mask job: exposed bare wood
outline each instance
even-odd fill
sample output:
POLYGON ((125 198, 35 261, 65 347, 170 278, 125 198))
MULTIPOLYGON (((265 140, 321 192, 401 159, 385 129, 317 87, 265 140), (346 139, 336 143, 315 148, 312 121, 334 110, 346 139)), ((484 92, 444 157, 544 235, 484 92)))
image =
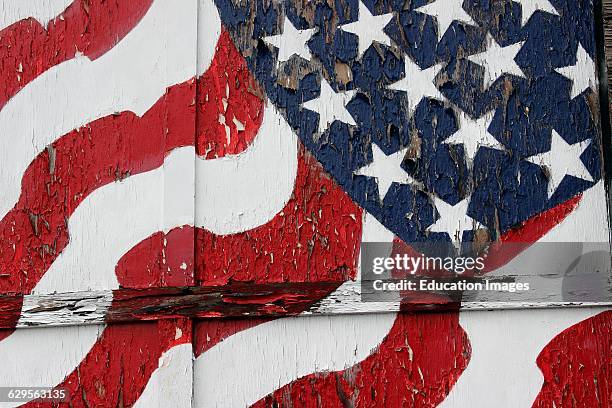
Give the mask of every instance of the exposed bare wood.
MULTIPOLYGON (((609 73, 612 67, 612 0, 603 0, 603 21, 605 41, 605 53, 608 70, 609 73)), ((610 75, 608 75, 608 79, 609 89, 610 90, 611 79, 612 79, 610 75)))
MULTIPOLYGON (((612 118, 609 113, 612 112, 612 28, 612 0, 602 0, 601 7, 602 5, 603 33, 604 53, 606 69, 599 72, 603 74, 601 80, 607 80, 608 107, 608 116, 607 114, 608 123, 602 123, 603 135, 604 160, 605 170, 607 176, 607 180, 606 184, 608 197, 608 207, 609 219, 612 219, 612 208, 609 203, 612 202, 612 181, 610 174, 612 167, 612 140, 609 139, 612 137, 611 124, 612 126, 612 118)), ((601 92, 599 96, 605 99, 605 92, 601 92)), ((604 120, 607 115, 603 115, 604 120)))
MULTIPOLYGON (((354 282, 343 283, 333 282, 329 283, 289 283, 260 285, 238 284, 225 286, 172 288, 124 289, 116 291, 94 291, 45 295, 9 296, 0 296, 0 328, 18 327, 34 327, 110 323, 180 318, 241 318, 245 317, 272 318, 293 315, 336 315, 395 312, 399 310, 399 302, 363 302, 361 296, 361 284, 354 282), (324 301, 315 301, 323 297, 324 301)), ((425 311, 458 310, 487 310, 502 309, 612 306, 612 302, 583 302, 555 301, 545 295, 538 299, 534 298, 514 301, 496 301, 491 298, 484 301, 465 301, 460 304, 450 301, 416 303, 402 306, 402 310, 425 311)))

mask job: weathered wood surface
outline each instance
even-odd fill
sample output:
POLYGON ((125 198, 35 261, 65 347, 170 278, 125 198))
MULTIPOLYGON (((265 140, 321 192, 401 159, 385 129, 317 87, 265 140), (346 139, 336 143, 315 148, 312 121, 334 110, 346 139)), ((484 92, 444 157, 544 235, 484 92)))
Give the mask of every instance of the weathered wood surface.
POLYGON ((602 88, 600 93, 604 103, 606 90, 607 92, 608 112, 607 113, 608 123, 601 123, 604 134, 602 143, 604 150, 604 165, 607 178, 607 184, 609 219, 612 220, 612 189, 612 115, 609 113, 612 112, 612 0, 601 0, 601 7, 602 13, 600 17, 602 18, 601 31, 599 35, 603 34, 603 38, 598 38, 603 44, 603 55, 599 56, 604 58, 600 65, 604 65, 603 69, 599 69, 602 88))
MULTIPOLYGON (((313 282, 283 282, 270 284, 254 281, 216 286, 204 285, 200 286, 184 285, 164 288, 144 286, 111 290, 46 291, 41 289, 35 294, 0 297, 0 328, 49 326, 138 321, 180 317, 201 318, 270 318, 300 314, 309 315, 360 314, 394 312, 399 310, 399 304, 391 302, 363 302, 361 298, 361 287, 359 281, 313 282)), ((552 231, 546 237, 549 241, 564 242, 571 238, 584 242, 605 240, 608 233, 607 225, 594 225, 597 219, 605 219, 604 190, 601 184, 583 197, 583 204, 567 218, 565 223, 552 231), (593 225, 589 230, 576 231, 575 225, 593 225)), ((462 304, 416 304, 402 308, 413 310, 481 310, 531 308, 559 308, 593 306, 598 305, 593 302, 560 301, 558 294, 545 292, 522 299, 516 302, 502 302, 480 297, 477 302, 464 299, 462 304)), ((58 284, 46 284, 49 289, 62 287, 64 278, 59 274, 52 277, 58 284)), ((592 288, 607 293, 604 287, 597 286, 592 288)), ((604 306, 610 303, 603 301, 598 304, 604 306)))
MULTIPOLYGON (((399 304, 360 302, 356 258, 363 214, 303 149, 297 149, 296 136, 272 139, 271 152, 256 171, 276 166, 280 174, 257 177, 244 159, 231 163, 233 189, 214 176, 198 188, 197 205, 191 205, 197 176, 229 175, 205 160, 248 151, 260 126, 273 134, 287 129, 221 26, 213 1, 125 0, 49 0, 42 2, 7 0, 0 3, 0 112, 8 113, 0 123, 2 192, 0 210, 10 211, 0 229, 0 293, 22 293, 0 300, 0 345, 0 386, 44 386, 69 388, 70 406, 175 407, 379 406, 516 407, 610 406, 609 371, 612 313, 605 307, 465 312, 473 308, 587 306, 574 303, 463 303, 460 313, 397 313, 399 304), (256 182, 266 194, 245 194, 256 182), (331 277, 348 283, 314 284, 331 277), (218 220, 206 219, 208 208, 218 213, 218 220), (233 203, 207 201, 216 195, 233 203), (298 313, 309 317, 275 319, 298 313)), ((600 239, 609 235, 603 185, 597 184, 593 200, 585 198, 561 227, 547 236, 554 241, 600 239)), ((296 6, 306 12, 305 18, 292 17, 294 24, 312 23, 317 5, 330 4, 330 41, 338 12, 357 19, 357 2, 311 2, 296 6)), ((283 79, 295 88, 295 72, 313 69, 294 59, 283 79)), ((513 9, 514 21, 522 26, 520 10, 534 2, 503 1, 513 9)), ((459 11, 463 5, 498 5, 503 3, 440 0, 459 11)), ((436 17, 420 15, 421 31, 427 25, 435 42, 436 17)), ((244 51, 253 27, 247 27, 233 39, 244 51)), ((348 77, 347 63, 339 62, 333 67, 341 80, 348 77)), ((554 7, 532 14, 534 18, 554 18, 554 7)), ((474 30, 473 25, 455 21, 451 31, 474 30)), ((263 9, 272 10, 291 3, 263 1, 263 9)), ((381 2, 364 2, 376 14, 384 13, 381 2)), ((276 18, 262 13, 260 21, 281 24, 282 13, 276 18)), ((255 9, 258 2, 234 2, 255 9)), ((426 0, 405 3, 416 8, 426 0)), ((374 44, 375 51, 385 51, 384 45, 374 44)), ((272 50, 260 40, 257 48, 272 50)), ((471 97, 461 101, 469 108, 471 97)))
POLYGON ((194 371, 194 405, 198 407, 215 406, 242 406, 269 407, 351 406, 360 407, 489 407, 512 408, 534 406, 540 408, 572 406, 572 395, 577 406, 592 407, 609 400, 604 387, 606 371, 596 367, 609 356, 601 347, 609 341, 610 314, 600 309, 583 308, 567 310, 500 311, 492 312, 405 314, 319 317, 274 320, 237 333, 210 349, 200 342, 207 337, 216 338, 220 332, 236 326, 238 322, 199 322, 195 331, 196 341, 194 371), (268 363, 279 358, 288 364, 268 363), (374 344, 378 346, 370 352, 366 350, 374 344), (287 383, 279 389, 276 382, 287 383), (227 384, 244 384, 238 388, 227 384))
MULTIPOLYGON (((268 102, 227 32, 222 32, 215 4, 197 1, 175 10, 172 21, 161 2, 142 1, 114 4, 103 2, 90 9, 89 3, 75 2, 62 20, 52 21, 46 34, 42 28, 57 10, 24 10, 45 21, 29 32, 21 21, 22 10, 3 11, 18 23, 8 29, 12 39, 41 38, 36 48, 15 58, 7 46, 2 64, 9 73, 3 80, 2 112, 13 110, 18 120, 8 114, 3 123, 13 133, 34 134, 38 152, 27 137, 22 147, 27 151, 16 166, 2 163, 8 187, 2 190, 7 215, 2 227, 0 285, 3 293, 41 294, 74 292, 77 298, 89 289, 110 292, 119 287, 208 285, 209 281, 279 282, 324 280, 335 274, 346 280, 355 279, 362 212, 302 148, 298 151, 297 137, 268 102), (204 160, 245 151, 257 132, 244 132, 246 125, 272 135, 269 154, 262 157, 259 167, 280 166, 261 176, 244 160, 204 160), (135 31, 124 29, 94 44, 95 36, 83 36, 80 21, 93 21, 91 31, 112 23, 115 14, 136 27, 135 31), (72 80, 82 72, 104 77, 89 88, 91 100, 81 98, 83 89, 72 80), (118 67, 133 60, 145 64, 139 67, 150 75, 135 75, 126 82, 118 67), (27 114, 31 107, 63 118, 57 129, 47 133, 48 120, 27 114), (78 49, 91 59, 86 68, 71 66, 78 49), (48 94, 66 93, 67 107, 48 103, 48 94), (62 48, 42 67, 36 59, 54 47, 62 48), (209 42, 196 41, 198 13, 210 23, 200 27, 200 36, 209 42), (145 88, 155 90, 141 99, 129 97, 145 88), (259 182, 258 195, 243 193, 259 182), (198 53, 172 53, 180 49, 198 49, 198 53), (105 52, 117 45, 123 54, 105 52), (73 147, 82 141, 89 147, 80 150, 73 147), (142 33, 159 35, 149 42, 142 33), (223 163, 240 172, 229 174, 223 163), (21 183, 18 169, 27 170, 21 183), (268 243, 288 243, 269 249, 268 243), (169 26, 166 30, 158 30, 156 23, 169 26), (197 151, 196 168, 191 144, 197 151), (98 104, 104 105, 100 112, 93 108, 98 104)), ((564 220, 571 227, 561 238, 579 239, 576 234, 592 232, 573 226, 606 224, 604 196, 597 196, 591 203, 584 198, 579 207, 593 213, 590 218, 564 220)), ((14 142, 6 142, 6 149, 20 150, 14 142)), ((598 184, 590 190, 603 191, 598 184)))
MULTIPOLYGON (((607 70, 607 80, 609 96, 612 96, 611 89, 612 91, 612 20, 612 0, 602 0, 602 17, 603 21, 604 43, 604 48, 605 58, 607 70)), ((612 98, 608 100, 612 103, 612 98)), ((612 105, 609 106, 612 108, 612 105)))
POLYGON ((18 330, 0 343, 0 381, 1 385, 29 384, 66 387, 69 391, 73 405, 114 406, 162 408, 274 406, 285 407, 317 406, 316 401, 324 401, 323 406, 343 407, 341 401, 354 401, 356 407, 438 406, 456 408, 468 406, 513 408, 524 407, 565 407, 560 401, 580 401, 584 407, 607 407, 611 313, 601 308, 578 308, 565 310, 501 311, 492 312, 360 315, 273 319, 188 320, 182 319, 107 325, 95 325, 18 330))
POLYGON ((204 319, 273 318, 292 316, 377 314, 404 311, 459 311, 519 309, 550 309, 574 307, 599 307, 612 306, 612 302, 552 301, 546 297, 516 301, 500 301, 486 300, 455 302, 448 300, 416 302, 404 304, 397 302, 363 302, 361 296, 361 284, 354 282, 330 282, 325 283, 239 284, 211 287, 155 288, 145 289, 125 289, 114 291, 94 291, 52 294, 48 295, 0 296, 0 329, 110 323, 120 323, 182 318, 204 319))

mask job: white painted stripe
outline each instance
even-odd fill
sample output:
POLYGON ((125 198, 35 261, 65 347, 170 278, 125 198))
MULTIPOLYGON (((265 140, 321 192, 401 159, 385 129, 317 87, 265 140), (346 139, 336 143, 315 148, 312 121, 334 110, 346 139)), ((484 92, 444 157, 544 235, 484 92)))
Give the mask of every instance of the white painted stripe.
MULTIPOLYGON (((115 182, 94 191, 75 211, 69 222, 71 241, 67 248, 62 252, 32 291, 37 294, 119 288, 114 268, 120 258, 133 246, 155 232, 193 223, 193 188, 175 189, 176 184, 180 185, 186 170, 192 174, 195 152, 193 146, 177 149, 167 157, 163 166, 153 171, 133 176, 121 182, 115 182)), ((104 325, 18 330, 0 343, 0 386, 56 386, 77 367, 94 345, 103 330, 104 325)), ((161 360, 161 369, 155 378, 160 382, 176 371, 176 367, 169 369, 165 367, 165 360, 161 360)), ((1 403, 0 407, 16 406, 1 403)), ((23 309, 27 310, 29 305, 25 301, 23 309)), ((173 360, 173 354, 163 357, 173 360)), ((188 345, 189 357, 192 345, 188 345)), ((181 353, 180 348, 173 353, 181 353)))
MULTIPOLYGON (((163 166, 153 171, 133 176, 121 182, 115 182, 94 191, 75 211, 69 222, 71 243, 59 256, 33 290, 35 294, 119 288, 114 268, 120 258, 133 246, 155 232, 193 223, 193 188, 173 188, 184 178, 185 170, 193 174, 195 151, 192 146, 174 150, 166 159, 163 166)), ((95 344, 103 330, 103 325, 17 330, 0 343, 0 386, 55 386, 74 370, 95 344)), ((171 382, 165 380, 181 370, 173 363, 172 368, 166 367, 166 361, 174 361, 174 355, 184 350, 177 348, 174 352, 164 356, 155 379, 157 383, 178 384, 177 377, 171 382)), ((189 355, 191 362, 191 345, 186 345, 189 355)), ((147 398, 158 399, 161 395, 151 395, 147 398)), ((1 403, 0 407, 16 406, 1 403)), ((27 301, 22 308, 27 311, 27 301)))
MULTIPOLYGON (((364 211, 363 214, 361 243, 371 243, 386 244, 380 256, 390 256, 393 248, 393 242, 395 238, 395 234, 382 224, 372 215, 364 211)), ((358 260, 359 263, 357 280, 361 280, 361 256, 358 260)))
POLYGON ((448 396, 438 407, 445 408, 465 407, 482 408, 498 407, 502 408, 531 407, 543 384, 543 376, 536 364, 536 358, 544 347, 558 334, 565 329, 585 319, 604 311, 606 309, 574 308, 565 309, 494 311, 473 311, 460 314, 460 324, 467 333, 471 343, 472 355, 469 364, 448 396))
MULTIPOLYGON (((543 376, 536 364, 537 356, 551 339, 563 330, 606 309, 585 308, 575 309, 565 309, 503 311, 495 312, 461 312, 460 317, 461 324, 468 334, 473 352, 470 363, 445 401, 440 407, 453 407, 468 406, 477 408, 494 406, 499 407, 530 407, 542 386, 543 376)), ((546 234, 539 242, 609 242, 609 236, 605 189, 602 181, 584 193, 578 208, 561 223, 546 234)), ((520 272, 521 258, 531 263, 528 249, 507 266, 520 272)), ((558 261, 568 264, 575 260, 579 254, 559 254, 558 261)))
POLYGON ((207 71, 213 59, 216 50, 216 46, 221 32, 221 23, 217 8, 213 0, 199 0, 198 15, 198 34, 197 38, 198 44, 197 69, 197 75, 200 76, 207 71))
POLYGON ((290 198, 294 188, 298 165, 297 154, 298 143, 297 137, 285 120, 274 108, 268 105, 265 110, 263 122, 257 136, 248 149, 240 154, 209 160, 196 160, 196 225, 219 235, 237 233, 251 229, 266 223, 282 210, 290 198))
POLYGON ((191 408, 191 404, 193 380, 192 361, 193 363, 192 344, 190 343, 176 346, 165 352, 159 359, 159 367, 153 373, 142 394, 133 406, 135 408, 165 408, 169 407, 178 408, 191 408))
POLYGON ((74 0, 0 0, 0 31, 11 25, 24 19, 32 17, 46 27, 49 22, 54 19, 68 7, 74 0))
POLYGON ((342 370, 363 360, 381 343, 381 333, 388 333, 395 319, 395 313, 373 316, 368 315, 285 318, 269 322, 238 333, 221 342, 197 358, 194 364, 194 407, 244 407, 250 405, 284 385, 313 372, 342 370))
MULTIPOLYGON (((559 224, 546 233, 538 242, 543 243, 575 243, 575 245, 547 245, 545 253, 542 245, 533 245, 523 251, 509 262, 487 274, 488 277, 516 276, 516 283, 529 283, 533 287, 539 288, 540 292, 544 289, 550 294, 563 294, 564 279, 551 279, 549 274, 557 271, 564 272, 576 267, 576 261, 581 260, 590 264, 579 263, 576 270, 603 269, 610 268, 609 258, 591 258, 582 256, 607 248, 602 243, 609 243, 609 226, 607 218, 606 196, 603 180, 596 185, 585 192, 576 209, 572 212, 559 224), (544 253, 546 265, 542 265, 544 253)), ((500 300, 508 296, 501 293, 490 293, 488 301, 495 301, 496 295, 500 300)), ((530 296, 529 292, 524 292, 522 298, 517 295, 516 300, 528 300, 530 296)))
MULTIPOLYGON (((90 325, 88 326, 56 327, 29 329, 20 329, 16 331, 0 343, 0 387, 53 387, 62 382, 78 365, 84 358, 102 333, 104 325, 90 325)), ((22 403, 0 403, 0 407, 5 408, 18 406, 22 403)))
POLYGON ((163 95, 167 87, 187 80, 196 74, 196 56, 194 52, 197 36, 197 2, 193 0, 170 1, 155 0, 139 24, 117 45, 97 60, 93 61, 81 56, 56 66, 43 73, 12 98, 0 112, 0 189, 0 217, 4 216, 12 207, 18 199, 22 174, 38 153, 62 135, 94 120, 116 112, 129 111, 142 115, 163 95))
POLYGON ((68 221, 70 243, 58 257, 34 289, 33 294, 117 289, 119 285, 115 273, 115 266, 122 256, 142 240, 159 231, 167 231, 180 225, 193 225, 195 211, 197 225, 218 233, 232 233, 256 227, 267 222, 283 208, 293 191, 297 169, 297 138, 280 114, 272 108, 267 108, 260 132, 249 148, 241 154, 213 160, 196 159, 194 147, 186 147, 174 150, 166 159, 163 166, 150 172, 134 175, 122 181, 103 186, 90 194, 75 211, 68 221), (193 186, 194 164, 195 162, 197 195, 195 199, 193 186))
POLYGON ((584 192, 576 210, 571 213, 566 219, 547 233, 539 242, 571 242, 598 243, 609 242, 610 238, 610 224, 608 217, 607 200, 604 181, 600 180, 596 185, 584 192))
POLYGON ((249 148, 241 154, 208 161, 196 156, 193 147, 178 148, 169 154, 160 168, 132 176, 96 189, 77 207, 67 223, 71 241, 43 276, 31 293, 40 294, 117 289, 119 285, 115 273, 115 267, 122 256, 142 240, 159 231, 168 231, 181 225, 193 225, 194 213, 199 214, 198 225, 216 231, 230 233, 258 226, 266 222, 282 209, 293 191, 297 169, 297 138, 280 114, 272 108, 267 108, 260 132, 249 148), (194 173, 196 168, 198 198, 194 199, 194 173))
POLYGON ((192 225, 195 211, 199 226, 228 233, 256 227, 266 222, 282 209, 292 193, 297 169, 297 138, 281 116, 269 107, 265 113, 264 123, 255 141, 243 154, 212 160, 196 159, 194 147, 178 148, 167 156, 162 167, 101 187, 90 194, 75 211, 67 223, 71 241, 42 278, 32 293, 39 294, 116 289, 119 285, 115 273, 115 266, 123 255, 142 240, 159 231, 167 231, 180 225, 192 225), (197 196, 194 201, 193 184, 194 162, 197 169, 197 196))

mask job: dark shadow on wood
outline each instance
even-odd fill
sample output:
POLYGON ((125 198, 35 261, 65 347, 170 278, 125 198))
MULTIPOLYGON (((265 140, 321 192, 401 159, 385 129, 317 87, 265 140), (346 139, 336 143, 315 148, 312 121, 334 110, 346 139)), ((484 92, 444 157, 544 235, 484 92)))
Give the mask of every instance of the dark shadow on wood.
POLYGON ((596 41, 599 81, 600 114, 601 120, 603 157, 605 185, 608 199, 608 217, 609 223, 612 227, 612 127, 610 113, 612 109, 611 103, 612 99, 610 93, 612 89, 611 83, 612 79, 612 75, 609 75, 612 69, 612 0, 594 0, 596 26, 596 41))

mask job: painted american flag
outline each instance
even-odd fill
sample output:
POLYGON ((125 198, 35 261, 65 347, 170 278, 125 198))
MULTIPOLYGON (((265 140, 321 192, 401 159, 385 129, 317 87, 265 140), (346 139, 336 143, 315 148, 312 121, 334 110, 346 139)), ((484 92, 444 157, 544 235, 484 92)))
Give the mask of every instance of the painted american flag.
MULTIPOLYGON (((361 241, 472 240, 480 230, 492 240, 514 232, 536 240, 576 211, 579 202, 600 179, 594 36, 592 6, 587 2, 534 1, 498 2, 444 1, 323 3, 132 0, 128 1, 50 0, 39 3, 7 0, 1 3, 0 41, 0 293, 46 293, 109 289, 224 284, 230 281, 261 282, 355 280, 361 241)), ((479 324, 457 313, 426 316, 399 313, 372 321, 365 318, 211 322, 182 319, 133 324, 0 332, 1 385, 61 386, 70 389, 72 406, 309 406, 380 405, 436 406, 443 401, 468 366, 479 324), (277 365, 277 350, 292 350, 277 365)), ((547 364, 554 351, 542 350, 557 333, 552 348, 570 338, 611 335, 609 312, 559 332, 593 313, 576 312, 535 332, 528 363, 545 368, 545 387, 535 381, 528 396, 542 406, 564 398, 550 379, 568 373, 567 365, 586 359, 577 350, 561 365, 547 364)), ((604 363, 591 360, 574 385, 586 394, 594 385, 586 379, 604 363)))
POLYGON ((252 40, 240 44, 250 67, 273 103, 281 110, 306 147, 351 197, 405 242, 434 241, 471 241, 477 233, 494 240, 532 217, 569 200, 594 185, 601 177, 599 122, 597 88, 593 6, 589 1, 503 1, 491 2, 455 0, 451 1, 350 1, 331 4, 315 2, 274 4, 218 2, 222 19, 235 35, 246 30, 252 40))

